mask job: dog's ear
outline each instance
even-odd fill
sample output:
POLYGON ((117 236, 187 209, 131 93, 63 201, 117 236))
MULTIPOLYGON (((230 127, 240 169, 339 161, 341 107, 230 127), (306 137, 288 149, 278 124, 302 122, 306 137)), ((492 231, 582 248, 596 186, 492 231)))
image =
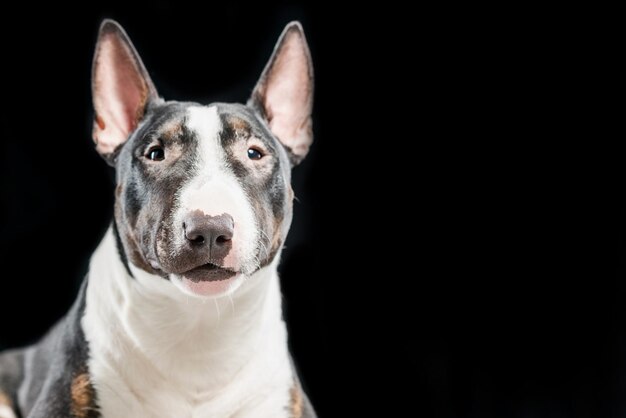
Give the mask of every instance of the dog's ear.
POLYGON ((92 76, 92 94, 95 116, 93 131, 93 137, 98 152, 108 160, 116 149, 127 140, 140 121, 150 100, 158 99, 158 94, 139 56, 122 27, 115 21, 107 19, 101 23, 93 61, 92 76))
POLYGON ((254 89, 248 104, 260 111, 267 121, 272 132, 291 153, 291 160, 294 165, 300 162, 306 155, 313 140, 311 115, 313 102, 313 70, 311 57, 302 27, 299 22, 291 22, 286 26, 277 43, 271 57, 254 89))

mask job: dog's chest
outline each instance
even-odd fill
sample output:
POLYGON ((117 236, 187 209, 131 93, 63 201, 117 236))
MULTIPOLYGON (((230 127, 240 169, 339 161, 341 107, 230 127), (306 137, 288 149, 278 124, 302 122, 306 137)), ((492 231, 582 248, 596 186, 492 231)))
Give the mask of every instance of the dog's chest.
POLYGON ((291 390, 294 378, 287 352, 272 339, 256 347, 249 361, 241 362, 238 357, 248 356, 249 352, 244 351, 227 353, 204 364, 200 362, 201 356, 183 350, 171 357, 180 361, 165 360, 171 364, 163 363, 154 368, 154 359, 149 359, 144 352, 123 341, 118 341, 116 351, 94 349, 90 361, 90 370, 97 395, 98 402, 103 418, 134 417, 166 418, 249 417, 290 417, 291 390))
POLYGON ((286 369, 279 371, 270 379, 264 379, 268 374, 259 367, 258 375, 240 376, 236 382, 215 393, 194 394, 187 389, 183 389, 162 378, 154 380, 141 378, 128 382, 111 375, 94 376, 100 410, 103 418, 135 417, 166 418, 207 418, 211 417, 248 418, 291 418, 290 407, 291 398, 290 385, 293 381, 290 371, 286 369))
POLYGON ((275 270, 268 269, 241 291, 239 297, 204 303, 180 298, 180 292, 172 292, 170 282, 149 280, 157 286, 147 290, 138 274, 136 281, 120 279, 124 267, 113 258, 114 243, 109 233, 92 258, 85 314, 81 323, 89 346, 89 371, 103 418, 207 418, 212 417, 237 418, 290 417, 290 405, 294 376, 287 348, 287 334, 281 314, 280 293, 275 270), (108 269, 107 277, 102 273, 108 269))

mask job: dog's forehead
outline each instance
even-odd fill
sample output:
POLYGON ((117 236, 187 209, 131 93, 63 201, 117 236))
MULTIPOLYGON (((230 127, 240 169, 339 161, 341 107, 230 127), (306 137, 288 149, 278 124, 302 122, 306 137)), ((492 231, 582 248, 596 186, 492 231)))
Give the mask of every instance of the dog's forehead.
POLYGON ((272 135, 266 125, 261 121, 250 107, 240 104, 214 103, 207 105, 190 102, 165 102, 151 109, 145 125, 142 130, 153 136, 158 136, 166 140, 185 132, 193 136, 195 140, 203 140, 208 135, 218 135, 225 146, 232 140, 254 136, 267 144, 270 148, 274 148, 275 142, 272 135))
POLYGON ((178 129, 182 129, 185 123, 188 108, 194 105, 193 103, 183 102, 165 102, 152 106, 149 110, 144 124, 140 129, 141 133, 158 134, 162 134, 166 135, 174 133, 178 129))

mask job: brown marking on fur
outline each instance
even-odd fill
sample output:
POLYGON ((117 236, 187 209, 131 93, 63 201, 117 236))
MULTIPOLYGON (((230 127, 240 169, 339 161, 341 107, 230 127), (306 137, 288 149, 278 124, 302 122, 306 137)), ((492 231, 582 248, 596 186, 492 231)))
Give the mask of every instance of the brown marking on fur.
POLYGON ((13 405, 11 400, 7 394, 6 394, 2 391, 0 391, 0 406, 6 406, 10 408, 11 410, 13 407, 13 405))
MULTIPOLYGON (((274 216, 273 220, 274 232, 272 238, 269 256, 267 261, 271 262, 276 255, 283 246, 285 236, 283 234, 286 232, 283 230, 283 226, 284 216, 274 216)), ((293 207, 294 193, 292 186, 288 185, 287 195, 288 193, 287 204, 290 211, 293 207)))
POLYGON ((288 203, 290 207, 293 207, 293 202, 295 198, 295 194, 291 184, 288 187, 288 203))
POLYGON ((183 131, 183 127, 181 121, 177 120, 173 120, 166 123, 159 129, 160 135, 167 139, 174 139, 180 135, 181 135, 183 131))
POLYGON ((93 418, 97 412, 95 405, 95 394, 88 373, 80 373, 73 380, 71 388, 71 396, 72 400, 71 405, 71 412, 73 417, 78 418, 93 418))
POLYGON ((299 385, 295 382, 291 389, 291 401, 290 408, 291 418, 301 418, 303 413, 303 400, 301 391, 299 385))
POLYGON ((251 130, 251 128, 248 122, 247 123, 244 119, 234 116, 228 116, 227 121, 236 133, 240 133, 249 134, 251 130))
POLYGON ((274 233, 272 239, 270 253, 268 256, 269 260, 267 261, 271 261, 281 248, 283 243, 282 218, 274 217, 274 233))

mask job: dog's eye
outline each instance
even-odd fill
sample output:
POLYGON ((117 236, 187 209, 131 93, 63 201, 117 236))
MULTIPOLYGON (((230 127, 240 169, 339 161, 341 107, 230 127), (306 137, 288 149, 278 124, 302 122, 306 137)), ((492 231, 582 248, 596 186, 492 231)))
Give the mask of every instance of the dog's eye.
POLYGON ((262 158, 264 156, 263 155, 258 149, 254 148, 249 148, 247 151, 248 157, 249 159, 254 160, 258 160, 262 158))
POLYGON ((153 161, 161 161, 165 158, 165 153, 163 148, 159 146, 154 146, 149 149, 146 156, 149 159, 153 161))

